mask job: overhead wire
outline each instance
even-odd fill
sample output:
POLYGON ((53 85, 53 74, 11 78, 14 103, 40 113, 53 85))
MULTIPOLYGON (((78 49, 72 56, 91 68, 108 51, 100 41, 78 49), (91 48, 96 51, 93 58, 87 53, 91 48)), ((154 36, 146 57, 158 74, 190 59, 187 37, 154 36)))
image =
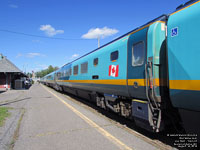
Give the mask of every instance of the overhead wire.
POLYGON ((31 34, 20 32, 8 30, 2 29, 0 29, 1 32, 5 32, 10 33, 21 35, 35 37, 44 38, 48 39, 61 40, 86 40, 88 39, 84 39, 78 38, 80 39, 72 38, 61 38, 49 37, 37 35, 31 34))

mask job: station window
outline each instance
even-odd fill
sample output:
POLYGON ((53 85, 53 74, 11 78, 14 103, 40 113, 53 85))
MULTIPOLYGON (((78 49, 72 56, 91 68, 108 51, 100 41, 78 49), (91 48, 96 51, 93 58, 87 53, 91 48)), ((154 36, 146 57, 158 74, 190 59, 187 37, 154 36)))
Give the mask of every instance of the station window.
POLYGON ((144 46, 144 42, 142 41, 136 44, 133 44, 132 49, 132 66, 139 66, 143 65, 144 61, 145 50, 144 46))
POLYGON ((93 62, 93 65, 96 66, 98 65, 98 58, 95 58, 93 62))
POLYGON ((77 75, 78 73, 78 65, 76 65, 75 67, 74 65, 73 71, 73 75, 77 75))
POLYGON ((81 73, 87 73, 88 71, 88 62, 85 62, 81 64, 81 73))
POLYGON ((119 53, 118 55, 119 52, 118 51, 115 51, 111 53, 110 58, 111 61, 116 61, 118 58, 119 53))

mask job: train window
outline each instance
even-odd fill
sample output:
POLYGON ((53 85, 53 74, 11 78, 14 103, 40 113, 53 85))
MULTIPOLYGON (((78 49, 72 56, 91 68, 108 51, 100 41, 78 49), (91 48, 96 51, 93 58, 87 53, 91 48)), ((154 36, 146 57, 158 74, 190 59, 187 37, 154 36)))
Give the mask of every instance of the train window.
POLYGON ((72 72, 72 68, 70 68, 69 74, 71 77, 72 72))
POLYGON ((77 65, 75 66, 74 66, 73 70, 73 74, 76 75, 78 74, 78 65, 77 65))
POLYGON ((118 58, 118 51, 115 51, 111 53, 110 58, 111 61, 116 61, 118 58))
POLYGON ((66 76, 69 76, 69 69, 67 69, 66 72, 66 76))
POLYGON ((58 80, 61 76, 61 72, 58 72, 57 74, 58 80))
POLYGON ((65 71, 65 76, 69 76, 69 69, 68 69, 66 70, 65 71))
POLYGON ((64 72, 61 72, 61 77, 64 77, 64 72))
POLYGON ((132 66, 139 66, 143 65, 144 61, 144 57, 145 53, 144 48, 144 42, 142 41, 136 44, 133 44, 132 49, 132 66))
POLYGON ((96 66, 98 65, 98 58, 95 58, 93 62, 93 65, 96 66))
POLYGON ((87 73, 88 71, 88 62, 85 62, 81 64, 81 73, 87 73))

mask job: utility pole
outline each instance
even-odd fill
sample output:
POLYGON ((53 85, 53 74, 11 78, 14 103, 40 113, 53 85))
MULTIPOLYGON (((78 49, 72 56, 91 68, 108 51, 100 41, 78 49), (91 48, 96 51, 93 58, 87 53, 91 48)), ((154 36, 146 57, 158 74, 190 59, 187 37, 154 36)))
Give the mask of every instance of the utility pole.
POLYGON ((98 36, 98 49, 100 46, 100 36, 98 36))

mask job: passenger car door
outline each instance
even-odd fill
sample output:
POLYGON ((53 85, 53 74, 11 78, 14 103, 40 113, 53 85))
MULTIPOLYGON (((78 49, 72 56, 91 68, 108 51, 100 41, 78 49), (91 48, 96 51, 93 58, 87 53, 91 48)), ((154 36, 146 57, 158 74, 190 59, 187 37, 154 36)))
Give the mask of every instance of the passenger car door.
POLYGON ((128 46, 128 63, 127 68, 128 72, 127 73, 128 85, 129 95, 134 98, 142 99, 146 99, 145 74, 146 54, 146 49, 147 33, 148 27, 131 34, 129 37, 128 46))

